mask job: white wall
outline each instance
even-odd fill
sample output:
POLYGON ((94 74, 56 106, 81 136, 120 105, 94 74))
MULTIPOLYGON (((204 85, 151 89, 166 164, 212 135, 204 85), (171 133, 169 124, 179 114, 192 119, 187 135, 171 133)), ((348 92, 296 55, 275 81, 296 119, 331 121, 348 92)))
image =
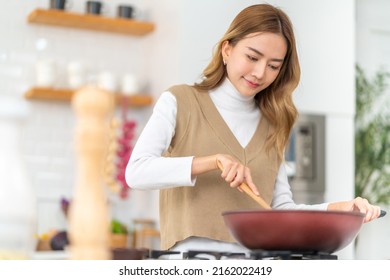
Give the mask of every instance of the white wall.
MULTIPOLYGON (((181 1, 179 33, 180 32, 179 42, 180 50, 180 74, 179 78, 182 83, 192 83, 198 80, 203 70, 209 62, 212 56, 212 52, 215 45, 223 35, 236 14, 244 8, 248 6, 262 1, 247 0, 237 1, 229 1, 217 0, 209 1, 205 0, 189 1, 181 1)), ((267 1, 270 3, 274 1, 267 1)))
POLYGON ((390 21, 388 16, 388 12, 390 8, 390 2, 385 0, 357 0, 357 27, 358 33, 356 38, 357 50, 357 54, 356 58, 358 63, 370 74, 373 74, 381 68, 390 72, 390 21))

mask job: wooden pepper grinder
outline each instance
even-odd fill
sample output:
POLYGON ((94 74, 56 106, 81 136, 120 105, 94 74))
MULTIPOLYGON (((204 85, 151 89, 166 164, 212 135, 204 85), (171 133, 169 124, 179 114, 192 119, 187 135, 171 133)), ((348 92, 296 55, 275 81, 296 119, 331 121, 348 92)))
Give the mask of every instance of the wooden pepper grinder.
POLYGON ((77 169, 74 194, 69 211, 69 234, 70 248, 69 250, 71 259, 81 259, 98 260, 111 259, 111 253, 109 249, 109 238, 110 226, 108 205, 104 190, 103 177, 103 167, 108 145, 109 119, 112 115, 114 110, 114 99, 113 95, 106 91, 92 87, 86 87, 76 91, 72 99, 72 105, 76 113, 75 147, 76 151, 77 169))

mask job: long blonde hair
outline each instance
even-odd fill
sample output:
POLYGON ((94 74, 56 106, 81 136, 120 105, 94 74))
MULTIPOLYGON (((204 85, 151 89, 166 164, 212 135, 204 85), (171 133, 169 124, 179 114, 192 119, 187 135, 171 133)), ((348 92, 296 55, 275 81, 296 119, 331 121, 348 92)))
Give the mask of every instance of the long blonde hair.
POLYGON ((226 69, 223 64, 222 51, 223 42, 228 41, 233 47, 242 39, 248 35, 254 33, 265 32, 279 34, 285 38, 287 45, 287 50, 282 67, 277 77, 273 83, 265 89, 255 95, 255 99, 261 111, 262 115, 269 121, 273 128, 272 132, 268 138, 266 146, 268 151, 272 148, 275 148, 279 157, 283 158, 284 151, 289 139, 289 135, 298 115, 297 109, 293 103, 292 94, 299 82, 300 78, 300 69, 293 29, 291 22, 287 15, 280 9, 268 4, 257 4, 246 8, 239 13, 232 22, 222 39, 216 45, 211 62, 208 65, 203 72, 203 80, 193 86, 199 90, 206 91, 216 88, 224 81, 227 75, 226 69))

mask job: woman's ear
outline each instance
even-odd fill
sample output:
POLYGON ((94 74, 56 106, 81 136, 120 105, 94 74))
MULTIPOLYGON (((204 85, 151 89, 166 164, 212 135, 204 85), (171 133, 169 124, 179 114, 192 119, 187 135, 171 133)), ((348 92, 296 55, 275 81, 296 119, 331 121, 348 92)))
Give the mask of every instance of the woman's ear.
POLYGON ((228 58, 230 54, 231 48, 231 44, 230 46, 229 40, 228 42, 227 40, 222 43, 221 52, 224 63, 226 65, 228 58))

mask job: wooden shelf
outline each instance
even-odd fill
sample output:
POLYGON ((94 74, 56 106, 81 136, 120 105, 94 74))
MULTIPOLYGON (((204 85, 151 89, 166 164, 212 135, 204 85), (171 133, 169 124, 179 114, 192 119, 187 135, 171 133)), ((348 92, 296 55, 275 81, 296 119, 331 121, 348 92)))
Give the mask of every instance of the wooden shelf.
MULTIPOLYGON (((67 89, 58 89, 39 87, 33 87, 27 91, 24 95, 25 98, 30 99, 48 100, 61 101, 70 101, 75 91, 67 89)), ((123 97, 128 97, 128 103, 130 107, 143 107, 150 106, 153 101, 152 97, 145 95, 140 94, 136 95, 127 96, 120 93, 116 93, 117 98, 115 99, 118 105, 123 97)))
POLYGON ((154 24, 149 22, 140 21, 131 19, 105 17, 101 15, 83 14, 58 10, 53 10, 37 9, 28 14, 28 22, 30 23, 43 24, 57 26, 92 30, 119 33, 130 35, 139 36, 146 35, 154 30, 154 24))

